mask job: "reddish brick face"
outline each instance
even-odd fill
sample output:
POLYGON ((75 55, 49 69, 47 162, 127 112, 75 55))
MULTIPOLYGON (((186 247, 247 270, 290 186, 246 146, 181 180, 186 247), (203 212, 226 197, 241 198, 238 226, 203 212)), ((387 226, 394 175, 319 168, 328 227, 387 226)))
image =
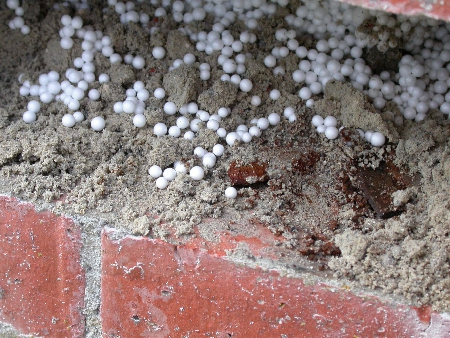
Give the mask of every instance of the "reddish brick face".
MULTIPOLYGON (((221 235, 220 243, 208 247, 199 237, 178 246, 144 237, 128 237, 118 240, 110 239, 113 229, 104 229, 101 240, 102 246, 101 318, 103 338, 152 337, 284 337, 417 337, 426 332, 435 337, 449 337, 450 325, 446 316, 431 312, 431 307, 414 308, 396 304, 386 304, 374 297, 357 296, 344 288, 333 287, 319 283, 306 286, 302 279, 283 277, 274 271, 267 272, 238 264, 226 259, 226 252, 219 248, 234 248, 237 242, 245 242, 251 252, 263 252, 263 246, 271 241, 263 235, 260 240, 221 235)), ((21 333, 52 337, 83 337, 85 325, 82 313, 85 281, 80 263, 80 230, 71 220, 48 213, 37 213, 31 204, 21 203, 12 198, 2 197, 0 201, 0 321, 12 324, 21 333)))
POLYGON ((0 320, 11 324, 22 333, 53 337, 82 337, 84 330, 84 319, 81 311, 84 305, 84 273, 80 264, 81 233, 71 220, 63 217, 59 217, 49 212, 37 213, 31 204, 21 203, 15 199, 6 197, 0 197, 0 320))
POLYGON ((376 1, 370 0, 339 0, 342 2, 369 8, 396 13, 400 13, 404 15, 416 15, 423 14, 438 19, 449 20, 450 16, 450 5, 448 1, 438 1, 416 0, 380 0, 376 1))
POLYGON ((184 246, 178 248, 164 242, 145 238, 129 237, 119 240, 109 239, 109 230, 102 234, 103 255, 102 260, 102 303, 101 314, 104 337, 281 337, 385 337, 404 337, 417 336, 429 323, 420 323, 415 311, 403 306, 392 307, 374 299, 358 297, 345 290, 320 284, 308 286, 298 279, 281 277, 276 273, 239 266, 220 257, 211 255, 207 252, 184 246))

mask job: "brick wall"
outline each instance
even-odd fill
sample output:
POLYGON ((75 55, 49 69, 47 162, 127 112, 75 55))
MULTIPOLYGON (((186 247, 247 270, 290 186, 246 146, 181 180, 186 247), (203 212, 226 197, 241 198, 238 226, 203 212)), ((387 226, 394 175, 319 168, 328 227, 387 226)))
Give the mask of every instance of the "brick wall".
POLYGON ((266 249, 270 246, 271 235, 263 231, 253 238, 234 237, 230 234, 222 236, 219 242, 209 242, 201 237, 188 242, 172 243, 141 237, 127 236, 95 219, 76 217, 72 219, 55 215, 47 211, 37 212, 34 205, 3 196, 0 200, 0 322, 0 337, 15 337, 22 335, 39 337, 305 337, 450 337, 450 315, 431 312, 430 307, 418 308, 405 306, 391 299, 382 299, 363 293, 354 293, 344 286, 333 286, 311 277, 311 273, 280 264, 280 268, 274 268, 275 256, 266 249), (250 254, 248 258, 226 254, 240 246, 245 246, 250 254), (271 261, 271 271, 265 268, 266 261, 271 261))

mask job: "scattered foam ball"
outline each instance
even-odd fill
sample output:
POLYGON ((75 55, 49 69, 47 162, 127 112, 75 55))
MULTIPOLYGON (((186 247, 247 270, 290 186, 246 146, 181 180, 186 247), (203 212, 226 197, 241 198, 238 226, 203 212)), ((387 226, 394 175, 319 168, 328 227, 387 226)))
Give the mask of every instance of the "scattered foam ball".
POLYGON ((206 150, 199 146, 194 149, 194 155, 199 156, 197 157, 202 158, 206 152, 206 150))
POLYGON ((158 59, 163 59, 165 56, 166 52, 164 48, 157 46, 159 47, 154 47, 152 51, 152 54, 154 58, 160 60, 158 59))
POLYGON ((255 106, 259 106, 261 103, 261 99, 260 97, 255 95, 256 96, 252 96, 251 100, 251 104, 255 106))
POLYGON ((250 133, 246 132, 245 132, 241 135, 241 139, 244 143, 248 143, 251 142, 252 138, 252 135, 250 133))
POLYGON ((212 153, 216 156, 222 156, 225 150, 223 145, 221 144, 217 144, 213 146, 212 153))
POLYGON ((137 128, 141 128, 145 126, 146 124, 146 119, 144 115, 142 114, 138 114, 133 117, 133 125, 137 127, 137 128))
POLYGON ((253 87, 253 86, 252 82, 248 79, 244 79, 240 81, 239 85, 240 89, 244 92, 250 92, 253 87))
POLYGON ((157 178, 161 176, 162 175, 162 171, 161 167, 160 167, 156 165, 152 165, 148 170, 149 175, 154 178, 157 178))
POLYGON ((183 129, 187 128, 189 125, 189 120, 184 116, 182 116, 177 119, 176 124, 178 128, 183 129))
POLYGON ((171 181, 175 179, 177 175, 177 171, 175 169, 171 168, 168 168, 163 171, 163 176, 167 181, 171 181))
POLYGON ((168 134, 173 137, 177 137, 176 138, 180 136, 181 132, 180 128, 177 126, 171 126, 168 131, 168 134))
POLYGON ((29 111, 35 113, 39 112, 41 107, 39 102, 35 100, 31 100, 27 105, 28 112, 29 111))
POLYGON ((233 187, 228 187, 225 191, 225 195, 227 198, 234 199, 237 197, 237 190, 233 187))
POLYGON ((183 62, 188 65, 190 65, 194 63, 195 61, 195 57, 192 53, 189 53, 185 54, 183 58, 183 62))
POLYGON ((62 48, 67 50, 72 48, 73 46, 73 42, 72 38, 68 37, 63 37, 60 42, 60 44, 62 48))
POLYGON ((331 140, 336 139, 338 136, 339 132, 337 128, 333 126, 327 126, 324 133, 327 138, 331 140))
POLYGON ((266 130, 269 126, 269 121, 265 118, 259 118, 257 122, 257 127, 258 127, 262 130, 266 130))
POLYGON ((311 89, 307 87, 303 87, 299 92, 299 97, 304 100, 307 100, 311 98, 312 94, 311 89))
POLYGON ((97 116, 91 120, 91 128, 95 130, 96 131, 100 131, 104 129, 106 124, 106 123, 103 117, 99 116, 97 116))
POLYGON ((194 166, 190 171, 190 177, 194 180, 199 180, 203 179, 204 175, 204 169, 198 166, 194 166))
POLYGON ((156 136, 162 136, 166 134, 167 132, 167 126, 163 123, 157 123, 156 125, 155 123, 154 129, 153 131, 156 136))
POLYGON ((144 89, 140 89, 137 93, 137 98, 141 101, 147 101, 145 100, 149 99, 150 95, 149 91, 147 89, 143 88, 144 89))
POLYGON ((132 65, 134 68, 139 70, 144 68, 145 64, 145 61, 143 57, 139 56, 136 56, 133 58, 132 65))
POLYGON ((219 127, 219 122, 213 119, 210 119, 207 123, 206 127, 211 130, 216 131, 219 127))
POLYGON ((315 115, 314 117, 313 115, 312 122, 310 122, 314 125, 313 126, 317 127, 321 125, 323 125, 324 121, 324 119, 319 115, 315 115))
POLYGON ((166 114, 170 115, 174 115, 176 113, 177 109, 175 103, 171 102, 166 102, 164 105, 163 109, 166 114))
POLYGON ((123 112, 126 113, 130 114, 135 112, 136 106, 135 102, 134 102, 131 100, 125 100, 122 105, 123 112))
POLYGON ((108 74, 100 74, 98 77, 98 82, 103 83, 109 82, 110 79, 108 74))
POLYGON ((62 118, 62 124, 66 127, 71 128, 76 124, 76 120, 75 117, 71 114, 65 114, 62 118))
POLYGON ((84 116, 82 112, 78 111, 73 113, 73 117, 75 118, 76 122, 82 122, 84 120, 84 116))
POLYGON ((385 137, 382 133, 378 132, 374 132, 371 137, 370 140, 370 142, 372 145, 373 146, 379 147, 384 145, 385 143, 385 137))
POLYGON ((276 113, 272 113, 268 116, 267 120, 268 120, 270 124, 275 126, 275 125, 279 124, 280 120, 280 116, 276 113))
POLYGON ((168 181, 167 179, 163 177, 160 177, 156 179, 155 184, 157 188, 161 189, 165 189, 168 185, 168 181))
POLYGON ((337 125, 337 119, 335 117, 331 116, 327 116, 323 121, 323 124, 327 127, 336 127, 337 125))
POLYGON ((227 131, 223 128, 218 128, 216 132, 219 137, 224 138, 226 137, 227 133, 227 131))
POLYGON ((114 112, 117 113, 123 113, 123 102, 116 102, 113 107, 114 112))
POLYGON ((281 94, 279 90, 275 89, 273 89, 269 94, 270 98, 273 100, 278 100, 280 98, 281 94))
POLYGON ((31 123, 35 121, 36 121, 36 114, 35 112, 27 111, 24 113, 23 114, 23 121, 26 123, 31 123))
POLYGON ((231 132, 226 135, 226 141, 228 145, 232 146, 236 141, 240 141, 241 139, 240 135, 236 132, 231 132))
POLYGON ((178 172, 176 173, 181 173, 185 174, 187 171, 187 170, 184 164, 180 163, 176 163, 174 166, 176 171, 178 172))
POLYGON ((193 132, 191 131, 187 131, 184 135, 184 139, 190 140, 194 139, 194 135, 195 136, 193 132))
POLYGON ((264 62, 265 66, 271 68, 275 66, 276 64, 276 60, 275 56, 271 55, 269 55, 265 57, 264 62))
POLYGON ((284 117, 288 119, 290 117, 295 114, 295 112, 294 108, 290 107, 286 107, 284 110, 283 115, 284 113, 284 117))
POLYGON ((217 114, 222 118, 224 118, 228 116, 230 112, 227 107, 221 107, 220 109, 219 107, 217 114))
POLYGON ((91 89, 88 94, 89 99, 92 99, 90 100, 95 101, 99 99, 100 97, 100 92, 96 89, 91 89))
POLYGON ((259 137, 261 135, 261 131, 259 127, 257 126, 252 126, 251 128, 250 126, 248 133, 252 136, 259 137))
POLYGON ((156 90, 155 88, 153 95, 154 93, 155 98, 159 99, 163 99, 165 96, 165 90, 162 88, 157 88, 156 90))
POLYGON ((214 167, 216 163, 216 156, 212 153, 206 153, 202 158, 202 162, 205 167, 210 168, 214 167))

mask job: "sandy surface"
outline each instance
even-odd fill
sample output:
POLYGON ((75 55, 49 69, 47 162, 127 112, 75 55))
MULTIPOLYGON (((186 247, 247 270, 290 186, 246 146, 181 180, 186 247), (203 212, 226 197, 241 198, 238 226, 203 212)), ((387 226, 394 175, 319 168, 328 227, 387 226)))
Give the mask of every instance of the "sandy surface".
MULTIPOLYGON (((334 81, 328 84, 324 95, 317 96, 314 108, 307 108, 297 94, 300 87, 289 76, 298 66, 298 56, 292 55, 283 60, 287 75, 274 76, 261 62, 275 44, 274 29, 283 27, 286 8, 273 18, 262 20, 262 29, 257 35, 265 44, 246 45, 244 50, 255 57, 246 63, 246 76, 255 83, 251 94, 261 96, 263 104, 257 108, 250 104, 250 95, 219 79, 223 72, 217 64, 217 52, 209 56, 197 51, 189 39, 176 31, 177 24, 170 18, 150 23, 161 28, 152 38, 138 25, 123 26, 111 10, 102 14, 102 5, 77 13, 89 24, 109 35, 117 53, 135 52, 146 59, 145 69, 138 71, 127 65, 111 65, 101 54, 95 57, 96 73, 108 72, 112 81, 106 84, 94 83, 92 87, 101 90, 101 101, 81 103, 87 120, 71 128, 62 127, 60 118, 69 111, 62 103, 54 102, 44 106, 34 124, 25 124, 21 119, 29 99, 19 96, 19 73, 35 84, 40 73, 55 70, 62 73, 81 52, 78 44, 70 52, 60 49, 58 32, 62 13, 74 14, 71 10, 53 11, 51 1, 25 2, 25 18, 33 29, 27 37, 0 24, 0 172, 3 192, 31 201, 51 203, 53 211, 71 214, 99 213, 113 226, 121 227, 134 234, 165 238, 170 234, 168 224, 174 228, 177 236, 193 236, 193 228, 208 217, 229 225, 240 219, 264 225, 282 239, 286 248, 317 263, 319 268, 332 271, 338 278, 346 278, 348 283, 404 297, 411 304, 432 304, 436 310, 449 311, 450 187, 449 124, 440 112, 429 112, 430 118, 420 123, 405 121, 401 126, 394 124, 394 116, 377 113, 368 98, 346 84, 334 81), (130 115, 113 113, 113 102, 125 99, 125 91, 135 80, 143 80, 151 94, 155 88, 165 86, 169 99, 180 105, 195 100, 203 110, 215 112, 221 105, 232 108, 231 116, 224 121, 224 128, 230 130, 257 117, 265 117, 272 112, 282 113, 286 106, 296 108, 297 122, 289 123, 286 119, 249 144, 236 144, 230 147, 212 131, 202 127, 194 141, 153 136, 153 124, 163 121, 172 126, 177 116, 169 117, 162 112, 164 102, 150 97, 146 107, 147 126, 140 130, 132 125, 130 115), (224 143, 226 151, 215 167, 207 171, 204 181, 194 181, 182 173, 164 190, 157 189, 147 170, 154 163, 166 169, 180 159, 188 168, 201 163, 193 154, 194 147, 201 146, 210 151, 216 143, 224 143), (309 122, 314 114, 335 116, 344 127, 339 138, 331 141, 316 132, 309 122), (382 130, 390 142, 380 148, 373 147, 359 137, 356 128, 382 130), (187 52, 195 53, 198 62, 192 66, 183 66, 171 72, 167 70, 174 60, 187 52), (105 131, 95 133, 90 127, 90 119, 102 115, 107 121, 105 131), (203 81, 198 78, 198 64, 207 61, 211 66, 211 80, 203 81), (158 45, 165 45, 167 56, 164 60, 154 60, 149 50, 158 45), (233 183, 240 193, 236 200, 225 199, 224 190, 233 183), (267 93, 274 88, 280 89, 281 99, 272 101, 267 93)), ((0 22, 8 22, 12 15, 3 2, 0 6, 0 22)), ((212 19, 208 18, 192 30, 210 29, 212 19)), ((315 42, 305 34, 301 40, 307 47, 315 42)), ((212 241, 214 229, 210 229, 202 235, 212 241)), ((151 18, 154 11, 150 6, 143 6, 151 18)), ((243 24, 237 23, 230 31, 240 31, 243 24)), ((388 107, 396 114, 395 107, 388 107)))

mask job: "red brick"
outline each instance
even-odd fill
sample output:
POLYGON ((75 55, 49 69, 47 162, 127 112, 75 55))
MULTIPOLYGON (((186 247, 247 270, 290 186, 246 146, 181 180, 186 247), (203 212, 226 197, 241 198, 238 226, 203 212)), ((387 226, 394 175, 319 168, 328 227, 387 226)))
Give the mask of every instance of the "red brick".
POLYGON ((84 288, 85 282, 83 270, 80 264, 81 232, 69 218, 59 217, 49 212, 36 212, 32 204, 22 203, 15 199, 7 197, 0 197, 0 321, 11 323, 20 333, 54 337, 81 337, 84 331, 84 319, 81 312, 84 302, 84 288))
POLYGON ((397 337, 419 337, 427 328, 433 315, 436 321, 442 323, 433 337, 446 337, 438 334, 450 331, 450 324, 437 314, 426 314, 428 309, 414 309, 406 306, 384 303, 374 297, 358 296, 343 288, 336 288, 323 284, 307 285, 300 279, 282 277, 277 273, 237 265, 205 250, 200 250, 190 245, 177 247, 162 241, 130 236, 116 240, 109 236, 115 231, 108 229, 102 233, 102 301, 101 314, 104 337, 231 337, 290 337, 397 337))
POLYGON ((359 6, 395 13, 407 15, 420 15, 420 14, 439 19, 448 21, 450 18, 450 1, 448 0, 435 1, 425 0, 379 0, 375 1, 371 0, 339 0, 339 1, 359 6))

